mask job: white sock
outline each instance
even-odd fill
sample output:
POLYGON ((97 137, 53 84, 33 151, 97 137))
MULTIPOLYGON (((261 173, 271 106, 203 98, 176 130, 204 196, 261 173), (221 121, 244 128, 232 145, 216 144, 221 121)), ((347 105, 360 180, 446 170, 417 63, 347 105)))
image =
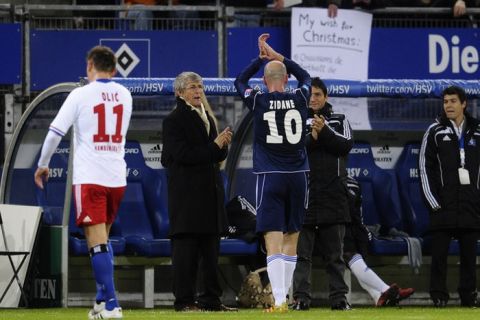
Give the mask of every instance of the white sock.
POLYGON ((285 265, 285 293, 288 294, 290 289, 292 285, 293 276, 296 265, 297 260, 297 256, 291 256, 283 254, 282 254, 285 265))
POLYGON ((381 294, 390 287, 372 270, 366 265, 361 255, 356 253, 349 262, 349 267, 352 273, 354 274, 362 288, 364 288, 370 295, 376 304, 381 294))
POLYGON ((285 284, 285 262, 282 258, 282 254, 276 254, 267 256, 267 271, 271 285, 272 289, 273 299, 274 297, 275 306, 279 306, 286 302, 286 293, 284 288, 285 284))

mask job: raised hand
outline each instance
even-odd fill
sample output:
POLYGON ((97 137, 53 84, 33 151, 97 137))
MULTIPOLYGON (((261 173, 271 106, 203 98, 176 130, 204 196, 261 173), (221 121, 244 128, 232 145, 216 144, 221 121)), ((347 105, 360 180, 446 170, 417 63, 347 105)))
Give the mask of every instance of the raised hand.
POLYGON ((336 4, 329 4, 327 12, 328 16, 328 17, 332 18, 336 18, 337 17, 338 7, 336 4))
POLYGON ((267 33, 260 35, 258 39, 259 50, 260 52, 259 57, 263 59, 283 61, 284 57, 273 49, 266 41, 269 37, 270 35, 267 33))
POLYGON ((264 33, 259 36, 258 41, 259 53, 259 57, 263 59, 265 58, 265 59, 267 58, 266 54, 267 55, 265 47, 266 41, 270 36, 268 33, 264 33))
POLYGON ((466 14, 466 6, 465 1, 461 0, 459 0, 455 2, 453 9, 453 13, 454 17, 459 17, 465 14, 466 14))

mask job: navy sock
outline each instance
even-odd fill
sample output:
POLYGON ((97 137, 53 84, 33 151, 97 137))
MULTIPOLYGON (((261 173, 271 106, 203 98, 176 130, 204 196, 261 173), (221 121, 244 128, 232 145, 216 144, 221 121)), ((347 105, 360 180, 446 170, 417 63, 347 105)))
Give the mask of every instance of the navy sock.
POLYGON ((114 308, 119 306, 115 294, 115 288, 113 278, 113 265, 111 257, 106 244, 102 244, 94 247, 90 249, 92 266, 97 286, 101 286, 103 293, 103 297, 106 302, 106 309, 111 310, 114 308))

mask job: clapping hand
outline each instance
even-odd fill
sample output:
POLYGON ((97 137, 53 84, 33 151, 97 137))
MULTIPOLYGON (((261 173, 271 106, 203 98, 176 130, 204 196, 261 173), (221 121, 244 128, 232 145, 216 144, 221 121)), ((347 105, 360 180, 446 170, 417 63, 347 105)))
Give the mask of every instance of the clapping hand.
POLYGON ((221 149, 226 147, 227 146, 231 143, 233 133, 232 132, 230 128, 231 127, 227 127, 219 134, 218 135, 214 141, 221 149))
POLYGON ((270 36, 268 33, 265 33, 260 35, 258 39, 259 53, 259 57, 263 59, 274 60, 283 61, 284 56, 280 54, 273 49, 266 41, 270 36))
POLYGON ((312 121, 311 129, 312 137, 316 140, 318 139, 318 135, 321 131, 325 125, 325 120, 324 116, 320 115, 321 116, 315 115, 314 114, 314 118, 312 121))

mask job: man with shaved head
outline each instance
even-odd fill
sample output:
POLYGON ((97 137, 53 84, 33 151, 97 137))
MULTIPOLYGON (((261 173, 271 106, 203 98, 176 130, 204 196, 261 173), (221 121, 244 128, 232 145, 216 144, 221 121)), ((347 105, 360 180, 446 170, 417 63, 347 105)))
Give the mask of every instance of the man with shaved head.
POLYGON ((257 222, 256 231, 264 234, 267 252, 267 271, 271 283, 275 304, 266 311, 273 312, 286 312, 288 308, 286 301, 286 295, 291 285, 297 259, 296 252, 299 231, 302 225, 308 201, 307 185, 309 168, 305 144, 306 122, 311 80, 309 74, 296 63, 273 50, 266 42, 269 34, 263 34, 258 38, 259 56, 235 79, 235 87, 254 117, 254 146, 253 171, 257 176, 256 196, 257 222), (265 66, 263 79, 268 92, 251 88, 248 84, 249 79, 260 70, 263 64, 268 61, 265 66), (288 73, 292 73, 298 80, 298 88, 287 93, 285 89, 288 79, 288 73))

